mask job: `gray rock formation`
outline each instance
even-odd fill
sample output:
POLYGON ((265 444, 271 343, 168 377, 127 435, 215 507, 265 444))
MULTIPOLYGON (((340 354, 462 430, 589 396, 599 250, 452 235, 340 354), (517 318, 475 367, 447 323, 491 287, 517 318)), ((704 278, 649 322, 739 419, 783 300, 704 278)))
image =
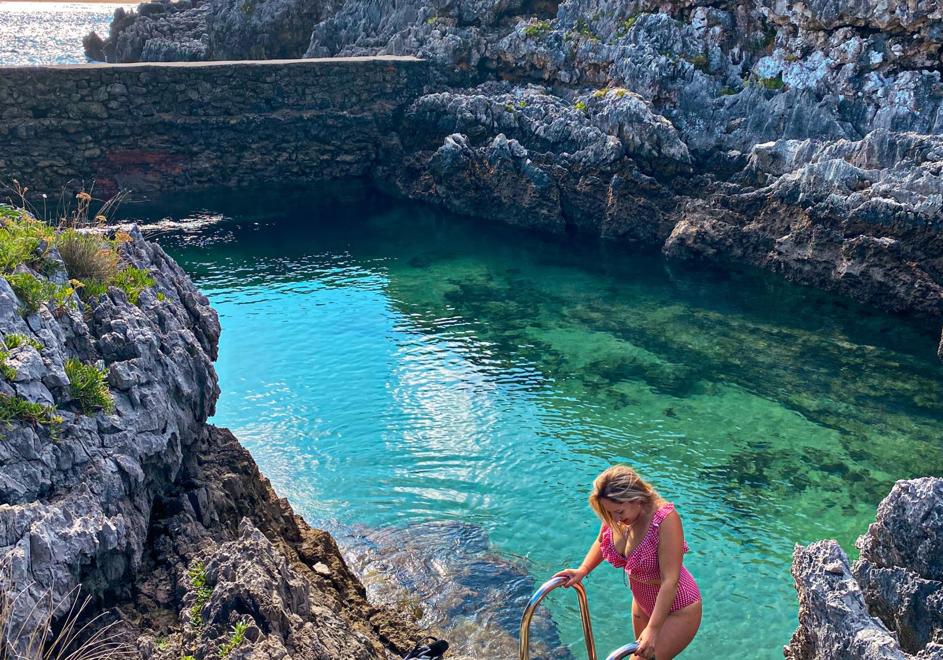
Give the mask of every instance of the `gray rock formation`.
MULTIPOLYGON (((867 0, 712 2, 690 0, 617 2, 613 0, 476 0, 421 2, 339 0, 310 9, 291 29, 291 44, 308 28, 307 56, 414 54, 439 62, 442 75, 430 80, 429 95, 417 100, 372 166, 377 183, 396 193, 442 205, 462 213, 555 232, 575 232, 646 243, 671 257, 743 262, 778 272, 796 281, 832 289, 878 307, 943 320, 943 244, 941 240, 943 99, 941 60, 943 13, 938 3, 921 0, 902 4, 867 0), (517 190, 524 203, 513 204, 517 190)), ((282 18, 291 10, 245 12, 245 24, 231 30, 229 57, 267 52, 270 35, 289 32, 282 18)), ((236 0, 213 0, 221 8, 212 15, 235 16, 236 0)), ((133 27, 115 28, 110 44, 133 27)), ((209 43, 220 43, 209 21, 209 43)))
MULTIPOLYGON (((248 455, 229 433, 205 425, 219 394, 214 366, 220 327, 215 312, 173 260, 133 229, 119 248, 124 263, 146 270, 156 283, 142 291, 136 305, 117 287, 84 303, 74 294, 27 314, 6 278, 0 278, 0 335, 20 334, 31 339, 10 350, 0 388, 3 399, 49 405, 62 422, 44 422, 17 415, 0 423, 0 593, 11 603, 0 637, 8 652, 22 647, 32 631, 67 613, 80 592, 93 597, 95 611, 115 607, 128 639, 138 639, 143 657, 176 658, 196 651, 201 658, 225 644, 235 623, 247 623, 246 657, 379 657, 408 648, 418 632, 408 621, 367 604, 363 588, 347 568, 329 534, 308 528, 273 492, 248 455), (103 365, 115 409, 93 412, 81 406, 65 372, 67 359, 103 365), (191 571, 205 561, 205 588, 212 591, 196 624, 192 618, 194 580, 191 571), (161 631, 175 642, 158 647, 146 632, 161 631)), ((55 250, 50 250, 38 261, 54 283, 65 284, 69 275, 55 250)), ((16 268, 41 280, 46 277, 21 265, 16 268)))
POLYGON ((792 568, 800 603, 799 626, 784 654, 791 660, 826 659, 863 659, 943 658, 943 479, 930 477, 897 483, 878 508, 877 519, 857 542, 862 557, 851 567, 843 550, 833 541, 820 541, 806 547, 796 546, 792 568))

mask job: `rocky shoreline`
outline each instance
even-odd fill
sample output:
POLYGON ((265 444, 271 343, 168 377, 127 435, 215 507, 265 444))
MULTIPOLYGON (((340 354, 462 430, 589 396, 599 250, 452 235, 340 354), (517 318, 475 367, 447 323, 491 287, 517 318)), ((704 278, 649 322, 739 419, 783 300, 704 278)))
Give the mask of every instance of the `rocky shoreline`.
POLYGON ((851 566, 846 554, 835 541, 819 541, 806 547, 796 546, 792 568, 799 599, 799 627, 784 652, 788 660, 822 659, 837 660, 903 660, 907 658, 943 659, 943 479, 929 477, 898 482, 879 506, 876 520, 856 544, 862 556, 851 566))
POLYGON ((570 0, 565 2, 478 0, 442 3, 335 0, 313 3, 294 0, 147 2, 136 12, 118 11, 107 40, 90 36, 85 42, 91 56, 121 62, 260 58, 279 56, 416 55, 436 62, 437 70, 368 167, 371 178, 383 189, 469 215, 557 233, 574 233, 648 245, 671 258, 748 263, 808 285, 827 288, 881 309, 943 322, 943 92, 941 56, 943 9, 928 0, 899 5, 877 1, 748 2, 570 0))
POLYGON ((104 294, 80 300, 57 248, 44 239, 13 274, 0 279, 0 331, 6 344, 0 399, 4 414, 0 461, 0 591, 7 598, 1 628, 7 653, 24 652, 31 632, 62 618, 81 596, 91 596, 90 615, 105 611, 119 637, 132 642, 118 657, 209 657, 230 642, 238 624, 247 643, 227 656, 233 658, 343 657, 348 658, 401 657, 422 634, 411 618, 394 610, 373 606, 329 534, 309 527, 271 488, 248 453, 228 431, 205 424, 219 393, 214 365, 220 328, 215 312, 185 274, 156 244, 146 242, 136 229, 115 239, 122 264, 145 271, 152 284, 133 294, 111 285, 104 294), (65 374, 77 363, 103 366, 105 394, 93 410, 65 374), (29 309, 29 288, 15 293, 9 282, 50 282, 57 292, 29 309))

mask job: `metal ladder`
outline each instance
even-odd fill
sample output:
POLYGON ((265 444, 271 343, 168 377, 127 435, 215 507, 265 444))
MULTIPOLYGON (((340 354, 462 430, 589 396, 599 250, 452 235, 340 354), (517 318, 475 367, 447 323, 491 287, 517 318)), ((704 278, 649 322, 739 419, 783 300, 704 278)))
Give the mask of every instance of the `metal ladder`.
MULTIPOLYGON (((563 585, 568 578, 556 577, 542 584, 532 596, 523 614, 520 626, 519 660, 529 660, 529 629, 531 620, 538 605, 549 592, 563 585)), ((573 586, 577 594, 585 643, 589 660, 597 660, 594 637, 593 636, 586 592, 582 584, 578 583, 573 586)), ((638 644, 634 642, 622 646, 607 655, 606 660, 621 660, 628 657, 638 649, 638 644)))

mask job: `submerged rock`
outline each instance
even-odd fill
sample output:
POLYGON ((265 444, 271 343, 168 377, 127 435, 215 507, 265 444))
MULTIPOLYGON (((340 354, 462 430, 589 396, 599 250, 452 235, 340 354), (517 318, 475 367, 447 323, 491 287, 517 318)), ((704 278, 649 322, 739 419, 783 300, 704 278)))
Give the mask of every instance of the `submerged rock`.
POLYGON ((820 541, 806 547, 796 546, 792 568, 800 603, 799 626, 785 652, 786 657, 794 660, 872 658, 878 659, 917 658, 943 658, 943 488, 943 479, 930 477, 898 482, 879 506, 876 521, 856 544, 861 551, 861 558, 851 567, 843 550, 833 541, 820 541))
MULTIPOLYGON (((335 534, 353 570, 364 583, 370 602, 411 607, 417 611, 419 626, 442 629, 451 645, 448 657, 489 658, 511 658, 517 656, 519 627, 522 614, 537 585, 522 563, 514 563, 494 552, 484 531, 480 527, 458 522, 435 522, 396 528, 334 530, 335 534)), ((563 646, 546 608, 539 608, 531 624, 531 658, 571 658, 570 650, 563 646)))

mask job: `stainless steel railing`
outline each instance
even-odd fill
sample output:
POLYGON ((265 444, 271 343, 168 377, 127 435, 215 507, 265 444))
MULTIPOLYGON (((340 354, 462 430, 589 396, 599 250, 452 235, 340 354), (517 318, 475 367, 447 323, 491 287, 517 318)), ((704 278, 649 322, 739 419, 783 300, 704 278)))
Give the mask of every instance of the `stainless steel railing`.
POLYGON ((630 656, 637 650, 639 646, 637 642, 633 642, 619 647, 607 656, 606 660, 621 660, 630 656))
MULTIPOLYGON (((529 626, 534 613, 538 605, 549 592, 563 585, 568 578, 558 577, 550 580, 541 585, 533 595, 527 605, 521 620, 520 631, 519 660, 529 660, 529 626)), ((578 583, 572 586, 577 594, 588 660, 597 660, 588 604, 586 593, 583 585, 578 583)), ((638 643, 634 642, 622 646, 615 650, 607 656, 605 660, 621 660, 630 656, 638 649, 638 643)))
MULTIPOLYGON (((540 586, 531 598, 522 617, 520 631, 519 660, 529 660, 529 629, 530 623, 537 606, 549 592, 563 585, 568 579, 563 577, 557 577, 549 580, 540 586)), ((586 593, 584 587, 578 583, 573 586, 577 594, 585 642, 588 656, 588 660, 597 660, 586 593)))

